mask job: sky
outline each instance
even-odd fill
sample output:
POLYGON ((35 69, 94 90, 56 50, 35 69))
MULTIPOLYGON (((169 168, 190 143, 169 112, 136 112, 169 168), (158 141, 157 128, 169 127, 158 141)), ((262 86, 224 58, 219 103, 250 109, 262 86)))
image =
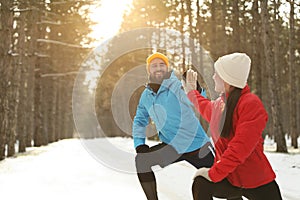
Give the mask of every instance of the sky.
MULTIPOLYGON (((124 173, 114 170, 110 167, 106 166, 101 162, 97 161, 80 139, 66 139, 38 148, 36 147, 28 148, 27 152, 19 154, 12 158, 7 158, 0 162, 0 177, 1 199, 17 200, 21 199, 26 200, 67 200, 65 199, 79 200, 86 199, 91 200, 110 199, 114 200, 118 199, 131 200, 146 200, 146 199, 135 174, 124 173)), ((161 170, 155 171, 158 187, 158 195, 160 200, 187 200, 192 199, 191 188, 193 176, 196 170, 187 162, 183 161, 171 165, 161 170)), ((300 176, 300 155, 299 150, 294 150, 292 154, 283 154, 270 151, 266 153, 277 176, 276 180, 278 183, 285 200, 299 200, 300 194, 299 186, 300 176)), ((134 152, 132 139, 117 137, 108 139, 112 144, 119 148, 127 151, 134 152)), ((105 146, 106 139, 93 139, 91 140, 84 140, 85 143, 92 143, 101 146, 105 146)), ((266 149, 270 150, 274 149, 274 142, 271 140, 266 140, 266 149)), ((105 153, 113 158, 118 156, 109 151, 105 153)))

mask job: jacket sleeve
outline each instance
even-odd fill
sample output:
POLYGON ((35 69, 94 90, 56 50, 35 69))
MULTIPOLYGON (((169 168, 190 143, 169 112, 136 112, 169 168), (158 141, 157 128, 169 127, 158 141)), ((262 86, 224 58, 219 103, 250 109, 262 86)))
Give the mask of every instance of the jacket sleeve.
POLYGON ((143 144, 145 144, 145 140, 146 136, 145 131, 146 133, 146 126, 148 125, 149 121, 149 115, 147 111, 142 102, 142 97, 137 107, 136 114, 134 118, 132 132, 134 143, 134 148, 143 144))
POLYGON ((212 114, 212 106, 213 106, 212 102, 208 99, 206 98, 201 95, 200 94, 198 90, 193 90, 189 92, 188 95, 189 100, 193 103, 194 106, 205 120, 209 122, 210 122, 212 114))
POLYGON ((242 103, 242 101, 235 112, 238 116, 237 121, 235 121, 236 127, 235 134, 229 143, 227 148, 221 156, 217 163, 216 161, 209 171, 209 176, 213 182, 218 182, 222 180, 235 170, 239 165, 243 164, 253 151, 261 139, 262 135, 262 132, 266 125, 268 117, 266 112, 263 106, 261 101, 255 96, 254 98, 249 96, 246 102, 242 103))

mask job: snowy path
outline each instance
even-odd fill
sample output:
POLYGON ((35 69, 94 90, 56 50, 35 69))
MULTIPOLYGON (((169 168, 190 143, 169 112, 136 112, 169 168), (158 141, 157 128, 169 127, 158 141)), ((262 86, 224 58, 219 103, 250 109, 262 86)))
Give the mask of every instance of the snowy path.
MULTIPOLYGON (((78 139, 70 139, 57 142, 44 147, 36 148, 30 148, 25 154, 20 154, 15 158, 9 158, 0 162, 0 181, 1 199, 20 200, 18 199, 30 200, 64 200, 68 199, 77 200, 87 199, 89 200, 120 199, 141 200, 145 199, 144 195, 139 185, 136 175, 121 173, 110 169, 97 162, 86 150, 78 139)), ((158 183, 159 196, 161 200, 173 200, 192 199, 190 188, 192 183, 192 178, 195 171, 187 162, 181 162, 167 167, 155 173, 158 183)), ((300 196, 299 186, 300 180, 300 154, 290 155, 271 153, 267 154, 278 176, 277 180, 281 188, 285 200, 297 200, 300 196)), ((131 149, 127 146, 132 142, 128 139, 116 138, 117 143, 123 140, 124 148, 131 149)), ((96 141, 101 145, 101 138, 96 141)))

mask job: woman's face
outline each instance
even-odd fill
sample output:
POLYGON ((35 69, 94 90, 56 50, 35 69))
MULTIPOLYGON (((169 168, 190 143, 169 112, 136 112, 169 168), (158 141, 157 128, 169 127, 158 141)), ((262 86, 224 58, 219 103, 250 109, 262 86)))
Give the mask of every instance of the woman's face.
POLYGON ((225 91, 225 83, 217 73, 215 72, 213 76, 213 79, 215 83, 215 91, 219 93, 224 93, 225 91))

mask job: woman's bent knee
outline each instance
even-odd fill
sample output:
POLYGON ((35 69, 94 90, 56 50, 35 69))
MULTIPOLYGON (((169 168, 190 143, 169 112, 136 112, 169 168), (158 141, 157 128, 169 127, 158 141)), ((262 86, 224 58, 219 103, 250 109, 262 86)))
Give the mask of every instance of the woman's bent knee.
POLYGON ((195 190, 193 189, 199 190, 199 188, 207 187, 207 186, 209 183, 209 181, 205 178, 201 176, 197 176, 194 180, 193 182, 192 189, 195 190))
POLYGON ((194 200, 207 199, 212 199, 211 188, 211 187, 213 183, 209 181, 205 178, 201 176, 197 176, 194 180, 192 187, 193 198, 194 200))

